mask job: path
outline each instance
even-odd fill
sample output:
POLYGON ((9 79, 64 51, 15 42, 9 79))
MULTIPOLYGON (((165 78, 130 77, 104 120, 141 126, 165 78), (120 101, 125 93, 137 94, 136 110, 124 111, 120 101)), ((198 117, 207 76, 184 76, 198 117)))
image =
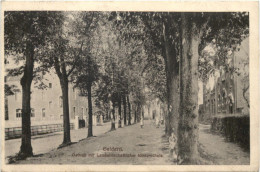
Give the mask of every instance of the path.
POLYGON ((250 163, 250 156, 249 152, 245 151, 240 147, 237 144, 225 141, 224 137, 221 136, 216 134, 212 134, 210 131, 210 125, 200 125, 199 140, 201 147, 205 153, 208 158, 209 159, 214 163, 212 164, 227 165, 249 165, 250 163))

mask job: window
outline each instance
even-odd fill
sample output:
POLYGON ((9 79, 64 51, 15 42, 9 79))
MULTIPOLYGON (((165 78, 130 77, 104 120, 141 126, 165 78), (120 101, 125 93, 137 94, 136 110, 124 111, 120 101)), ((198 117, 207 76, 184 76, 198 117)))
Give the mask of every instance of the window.
POLYGON ((81 111, 83 117, 84 113, 84 108, 81 108, 82 113, 81 111))
MULTIPOLYGON (((21 118, 22 116, 22 109, 16 109, 16 118, 21 118)), ((31 117, 35 117, 35 111, 32 107, 31 110, 31 117)))
POLYGON ((22 109, 16 109, 16 118, 21 118, 22 114, 22 109))
POLYGON ((31 108, 31 117, 35 117, 35 112, 34 108, 31 108))
POLYGON ((42 108, 42 116, 44 119, 46 115, 45 112, 45 108, 42 108))
POLYGON ((63 107, 63 100, 61 95, 59 98, 59 106, 62 107, 63 107))
POLYGON ((9 115, 8 108, 8 101, 6 97, 5 100, 5 120, 8 120, 9 118, 8 113, 9 115))
POLYGON ((52 83, 49 83, 49 88, 52 88, 52 83))
POLYGON ((88 109, 86 107, 86 117, 88 114, 88 109))
POLYGON ((49 101, 49 107, 51 110, 52 106, 52 101, 49 101))

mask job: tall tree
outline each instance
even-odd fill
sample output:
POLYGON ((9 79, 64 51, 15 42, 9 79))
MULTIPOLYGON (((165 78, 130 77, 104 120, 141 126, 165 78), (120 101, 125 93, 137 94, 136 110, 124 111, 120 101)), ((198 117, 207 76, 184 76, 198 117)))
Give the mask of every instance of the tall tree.
MULTIPOLYGON (((123 98, 124 120, 126 125, 126 108, 125 97, 128 92, 127 88, 129 76, 128 72, 128 64, 127 66, 129 55, 127 50, 130 46, 126 46, 126 43, 121 39, 120 35, 117 30, 112 29, 112 25, 110 21, 106 22, 106 27, 104 31, 102 31, 104 35, 102 39, 104 45, 103 50, 103 54, 104 58, 101 71, 103 72, 102 82, 107 84, 100 84, 98 91, 99 97, 103 97, 103 101, 108 101, 108 95, 110 95, 111 107, 112 120, 111 121, 111 130, 114 130, 115 122, 114 123, 115 115, 114 117, 115 108, 120 107, 121 101, 123 98)), ((119 123, 122 121, 120 117, 119 123)))
POLYGON ((80 88, 82 94, 88 97, 88 117, 89 115, 88 122, 88 138, 93 136, 93 126, 92 97, 92 88, 95 83, 98 79, 100 75, 98 70, 99 66, 99 62, 97 57, 101 55, 99 50, 100 48, 99 43, 100 36, 98 32, 99 22, 101 13, 96 12, 83 12, 78 15, 79 18, 75 25, 77 26, 78 37, 80 37, 84 44, 81 58, 80 59, 80 63, 76 67, 76 71, 72 74, 75 79, 75 86, 80 88))
POLYGON ((123 95, 123 106, 124 120, 124 125, 127 125, 127 115, 126 117, 127 113, 126 111, 127 111, 126 97, 127 96, 123 95))
POLYGON ((49 12, 31 12, 10 11, 5 12, 4 25, 5 55, 9 57, 13 55, 16 56, 15 62, 25 62, 22 66, 13 70, 10 74, 20 75, 23 74, 20 83, 22 87, 22 138, 20 151, 18 155, 22 158, 25 158, 33 155, 31 143, 31 122, 30 118, 31 112, 31 107, 30 103, 31 95, 31 85, 34 75, 34 64, 42 58, 38 56, 39 52, 44 51, 43 47, 48 40, 49 36, 53 34, 51 27, 52 25, 60 23, 60 20, 53 13, 49 12), (13 71, 17 71, 13 73, 13 71))
POLYGON ((98 66, 95 62, 92 57, 88 55, 86 56, 83 55, 84 60, 83 58, 81 61, 82 64, 77 67, 77 76, 78 74, 76 81, 76 87, 80 88, 81 92, 81 95, 89 97, 88 98, 88 116, 89 114, 88 123, 88 136, 86 137, 92 137, 93 135, 93 130, 92 125, 93 127, 92 121, 93 123, 92 101, 92 87, 95 81, 96 82, 98 78, 98 66), (86 94, 87 92, 87 96, 86 94))
POLYGON ((118 98, 118 91, 119 89, 117 88, 118 84, 118 68, 117 64, 118 58, 118 43, 116 40, 116 36, 111 27, 111 24, 108 22, 105 27, 101 27, 99 28, 99 32, 102 36, 102 38, 100 38, 100 43, 104 45, 100 49, 101 54, 99 57, 103 60, 100 64, 100 69, 101 75, 97 90, 97 101, 100 101, 104 103, 102 104, 108 104, 109 110, 109 114, 111 118, 111 130, 115 130, 115 109, 117 104, 118 98))
POLYGON ((198 152, 197 147, 198 143, 198 79, 198 61, 199 57, 198 50, 201 38, 200 33, 200 27, 199 29, 195 20, 199 14, 195 13, 192 14, 188 13, 182 13, 181 18, 182 26, 181 24, 182 47, 182 51, 180 61, 180 116, 178 131, 178 147, 179 155, 184 163, 188 163, 192 164, 197 163, 198 159, 198 152))
POLYGON ((129 97, 129 95, 127 95, 127 99, 128 113, 128 125, 131 125, 131 119, 132 121, 131 114, 131 105, 129 97))
POLYGON ((216 61, 223 65, 226 65, 228 51, 236 48, 241 42, 246 33, 248 33, 248 16, 244 13, 181 13, 181 43, 180 70, 180 116, 178 130, 178 149, 179 163, 186 164, 194 164, 199 163, 198 152, 197 148, 198 142, 198 81, 199 71, 198 67, 199 57, 207 42, 215 42, 217 46, 224 50, 216 57, 216 61))
POLYGON ((120 27, 121 33, 125 39, 133 38, 136 42, 142 42, 147 56, 146 60, 147 62, 144 67, 142 73, 145 73, 147 70, 147 83, 146 83, 151 90, 153 95, 154 94, 162 100, 167 96, 167 102, 169 111, 166 115, 166 131, 167 136, 171 135, 171 128, 175 128, 175 134, 177 133, 178 109, 179 104, 177 96, 178 94, 178 84, 179 86, 178 77, 178 54, 177 50, 178 44, 178 36, 177 22, 180 14, 172 13, 150 12, 122 12, 120 13, 112 13, 111 18, 115 17, 117 20, 116 25, 120 27), (157 77, 156 82, 149 82, 149 74, 154 70, 159 70, 156 74, 160 73, 162 75, 157 77), (160 56, 164 59, 163 63, 167 80, 166 78, 164 83, 165 74, 161 70, 163 68, 156 68, 158 60, 158 58, 160 62, 160 56), (122 21, 118 20, 120 17, 122 21), (167 73, 169 73, 175 74, 173 75, 167 73), (167 89, 167 95, 166 92, 166 87, 167 89))
POLYGON ((77 30, 76 25, 73 25, 75 20, 78 18, 77 13, 59 12, 60 17, 63 21, 62 27, 55 25, 54 28, 55 36, 52 37, 51 41, 49 41, 49 51, 45 54, 47 54, 45 60, 49 62, 49 64, 53 66, 59 79, 62 92, 63 104, 63 117, 64 135, 62 144, 59 146, 62 147, 71 144, 70 131, 70 126, 69 103, 69 97, 68 92, 70 77, 73 72, 75 68, 80 62, 80 58, 82 54, 83 41, 80 39, 76 39, 77 35, 73 31, 77 30))
POLYGON ((121 104, 122 100, 121 102, 122 98, 121 95, 119 95, 118 100, 118 116, 119 114, 118 118, 119 118, 118 124, 118 128, 122 128, 122 120, 121 122, 122 118, 122 114, 121 111, 122 113, 121 106, 122 108, 121 104))

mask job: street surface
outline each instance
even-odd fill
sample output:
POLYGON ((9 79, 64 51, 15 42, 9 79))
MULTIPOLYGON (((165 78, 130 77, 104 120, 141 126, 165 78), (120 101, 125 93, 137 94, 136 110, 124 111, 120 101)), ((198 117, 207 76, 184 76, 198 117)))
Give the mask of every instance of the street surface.
POLYGON ((146 125, 142 129, 139 124, 128 126, 121 128, 115 130, 101 135, 97 137, 88 138, 77 143, 61 149, 52 150, 52 151, 39 157, 26 158, 28 159, 17 163, 34 164, 101 164, 154 164, 161 165, 172 164, 169 160, 168 155, 164 148, 167 143, 163 143, 162 135, 164 127, 162 126, 158 128, 153 124, 145 120, 144 124, 146 125), (106 155, 114 156, 113 155, 122 157, 101 157, 106 155))

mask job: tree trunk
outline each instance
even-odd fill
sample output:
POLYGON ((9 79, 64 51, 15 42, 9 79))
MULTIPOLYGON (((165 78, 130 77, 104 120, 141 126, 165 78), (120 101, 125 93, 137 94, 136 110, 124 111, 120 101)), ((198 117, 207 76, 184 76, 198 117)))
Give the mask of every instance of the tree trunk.
POLYGON ((25 158, 33 155, 31 143, 31 117, 30 119, 31 113, 31 108, 30 104, 31 96, 31 85, 33 77, 34 57, 34 50, 33 46, 29 42, 27 45, 27 51, 25 55, 26 57, 26 62, 24 70, 24 74, 20 81, 22 88, 22 129, 21 144, 20 151, 18 155, 22 158, 25 158))
POLYGON ((9 96, 5 95, 5 120, 8 120, 9 118, 8 104, 8 97, 9 96))
POLYGON ((137 108, 137 122, 140 122, 141 114, 141 105, 138 105, 137 108))
POLYGON ((110 120, 110 116, 109 111, 110 110, 106 111, 106 119, 107 121, 110 120))
POLYGON ((129 98, 129 95, 127 95, 128 111, 129 112, 128 119, 128 125, 131 125, 131 106, 129 98))
POLYGON ((90 84, 92 83, 88 84, 87 88, 88 96, 88 106, 89 112, 88 110, 89 119, 88 117, 89 121, 88 130, 88 136, 86 137, 92 137, 93 135, 93 121, 92 117, 93 119, 92 108, 92 95, 91 90, 92 84, 90 84))
POLYGON ((169 136, 173 133, 177 136, 178 121, 179 115, 179 93, 178 89, 179 83, 179 64, 177 60, 177 56, 176 47, 175 48, 176 43, 169 40, 169 30, 168 32, 169 27, 166 23, 163 26, 164 43, 165 57, 164 56, 166 68, 167 88, 167 96, 168 112, 166 115, 166 128, 165 133, 168 137, 169 136))
POLYGON ((134 123, 138 122, 137 121, 137 107, 135 107, 134 118, 134 123))
POLYGON ((64 57, 62 56, 58 57, 57 55, 53 57, 54 61, 54 67, 57 74, 59 78, 62 92, 63 104, 63 121, 64 135, 62 144, 58 147, 62 147, 71 144, 70 131, 70 121, 69 108, 69 104, 68 85, 68 79, 70 72, 67 75, 66 69, 66 65, 64 59, 64 57))
MULTIPOLYGON (((120 94, 118 101, 118 111, 119 119, 118 124, 118 128, 121 128, 122 127, 121 122, 121 118, 122 120, 121 115, 121 96, 120 94)), ((124 111, 124 113, 125 113, 125 112, 124 111)))
POLYGON ((68 81, 67 77, 62 77, 64 78, 60 78, 60 82, 62 91, 63 105, 63 119, 64 135, 62 145, 59 146, 61 147, 67 145, 71 143, 70 134, 70 124, 69 107, 69 103, 68 86, 68 81))
POLYGON ((127 96, 123 95, 123 103, 124 117, 124 125, 126 125, 127 121, 127 117, 126 116, 127 112, 126 111, 127 107, 126 106, 126 97, 127 96))
POLYGON ((116 130, 115 125, 115 102, 113 102, 113 108, 111 114, 112 112, 111 126, 111 131, 116 130))
POLYGON ((198 142, 198 80, 198 58, 199 56, 198 51, 198 47, 200 43, 200 35, 195 22, 196 13, 193 13, 191 17, 190 14, 182 13, 181 18, 182 23, 181 25, 182 47, 181 49, 182 51, 180 59, 180 116, 178 134, 178 148, 179 164, 198 164, 198 148, 197 150, 198 142))

